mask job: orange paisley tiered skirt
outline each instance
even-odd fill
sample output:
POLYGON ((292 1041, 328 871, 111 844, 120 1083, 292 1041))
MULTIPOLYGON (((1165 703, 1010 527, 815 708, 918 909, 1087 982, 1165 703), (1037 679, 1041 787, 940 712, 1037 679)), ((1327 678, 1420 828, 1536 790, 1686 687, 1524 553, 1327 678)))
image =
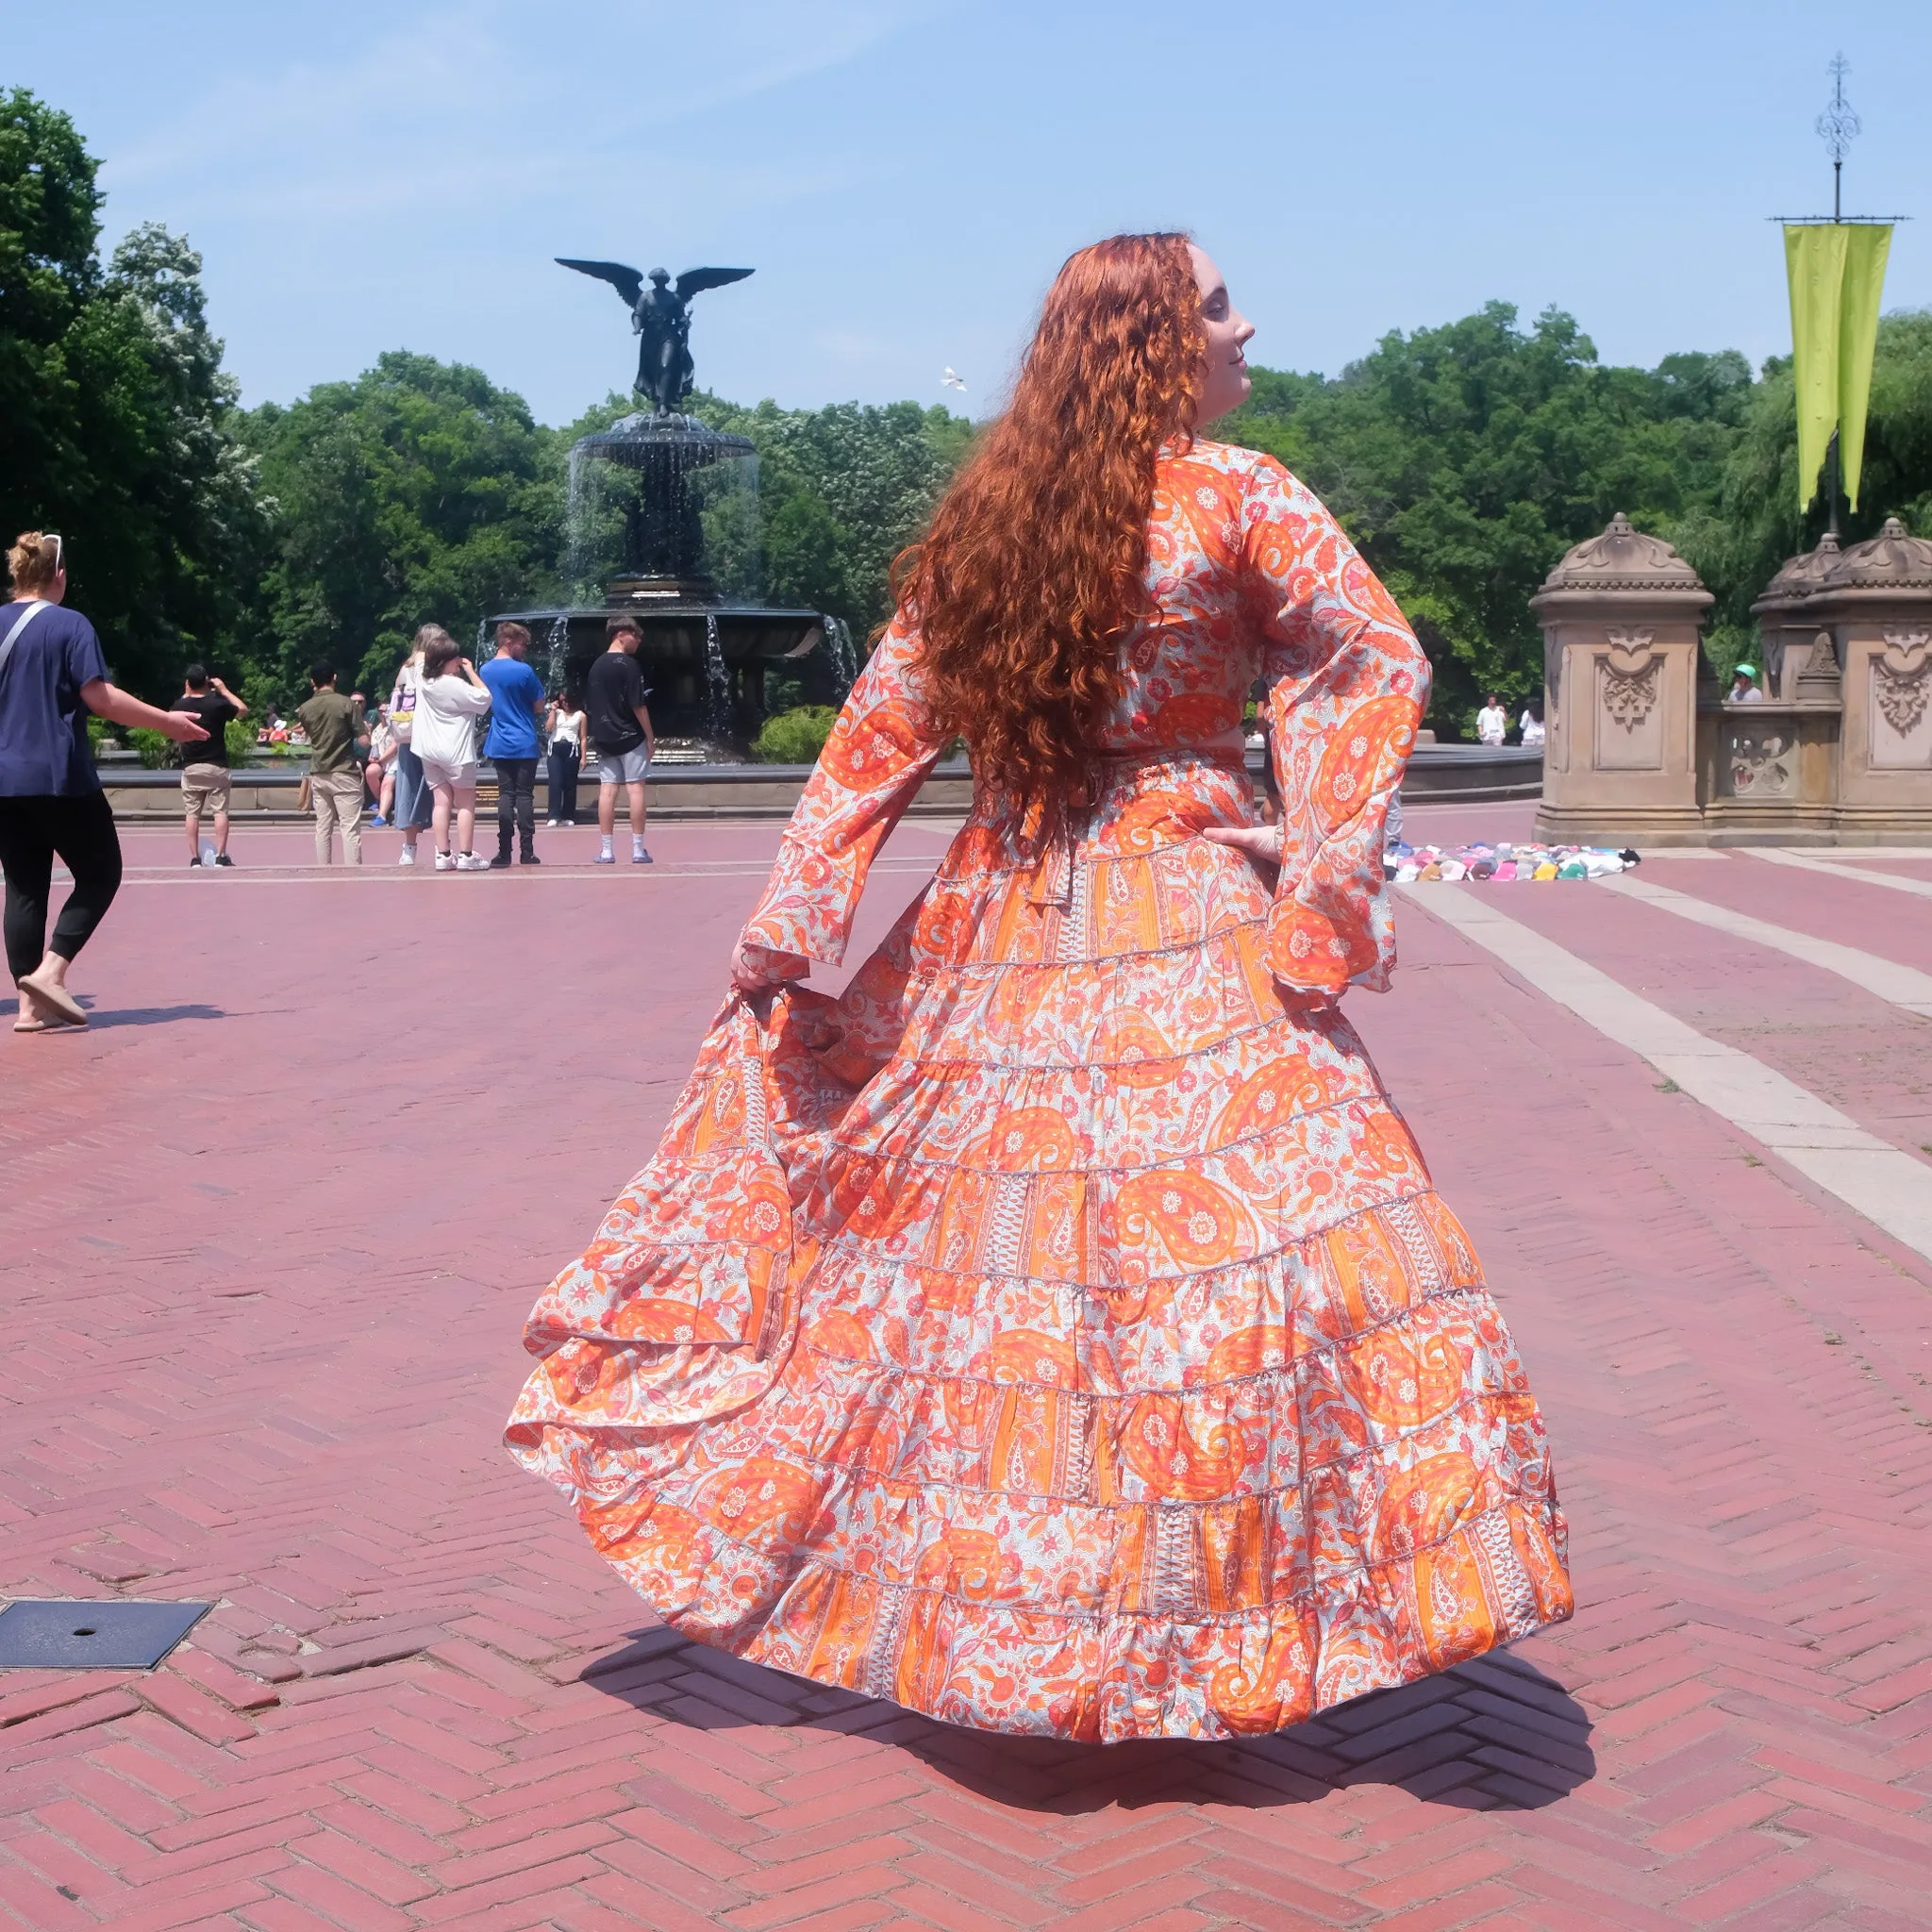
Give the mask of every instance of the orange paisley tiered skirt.
POLYGON ((1255 1735, 1514 1640, 1572 1610, 1543 1423, 1471 1247, 1345 1019, 1284 994, 1264 960, 1268 887, 1248 859, 1197 836, 1203 824, 1246 823, 1245 776, 1202 758, 1122 771, 1075 835, 1041 853, 1009 824, 976 817, 957 838, 935 880, 837 1000, 801 989, 724 1008, 655 1157, 534 1310, 525 1341, 540 1359, 508 1425, 511 1452, 569 1494, 592 1541, 670 1625, 746 1658, 980 1728, 1085 1740, 1255 1735))

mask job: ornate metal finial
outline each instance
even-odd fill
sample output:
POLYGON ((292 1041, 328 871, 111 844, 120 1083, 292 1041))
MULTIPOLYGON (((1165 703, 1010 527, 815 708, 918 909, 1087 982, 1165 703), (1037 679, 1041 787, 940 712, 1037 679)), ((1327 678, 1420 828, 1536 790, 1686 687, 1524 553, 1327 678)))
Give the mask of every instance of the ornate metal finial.
POLYGON ((1843 81, 1850 66, 1840 52, 1834 58, 1827 70, 1833 80, 1832 102, 1816 121, 1816 129, 1831 156, 1834 171, 1834 222, 1841 220, 1841 167, 1851 143, 1861 132, 1861 121, 1844 98, 1843 81))

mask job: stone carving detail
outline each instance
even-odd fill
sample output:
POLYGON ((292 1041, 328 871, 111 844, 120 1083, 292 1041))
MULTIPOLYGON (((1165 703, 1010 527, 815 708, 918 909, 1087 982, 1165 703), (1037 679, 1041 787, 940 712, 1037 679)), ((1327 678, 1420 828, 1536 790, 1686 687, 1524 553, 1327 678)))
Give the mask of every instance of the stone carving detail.
POLYGON ((1932 708, 1932 632, 1914 629, 1887 629, 1882 649, 1872 654, 1869 696, 1872 708, 1871 757, 1874 768, 1921 772, 1932 765, 1932 724, 1927 723, 1928 708, 1932 708), (1878 727, 1880 719, 1889 731, 1878 727))
POLYGON ((1730 727, 1727 734, 1728 794, 1739 798, 1787 795, 1792 791, 1792 740, 1783 728, 1768 729, 1741 725, 1730 727))
POLYGON ((1915 730, 1932 699, 1932 653, 1924 653, 1915 665, 1910 658, 1928 642, 1928 633, 1886 633, 1887 653, 1873 659, 1875 706, 1899 737, 1907 737, 1915 730))
POLYGON ((1806 662, 1801 671, 1801 675, 1817 675, 1837 676, 1839 669, 1838 662, 1830 633, 1821 630, 1816 636, 1806 662))
POLYGON ((1661 658, 1650 658, 1638 669, 1620 668, 1612 658, 1604 659, 1603 703, 1606 713, 1627 732, 1634 733, 1648 717, 1657 699, 1662 667, 1661 658))

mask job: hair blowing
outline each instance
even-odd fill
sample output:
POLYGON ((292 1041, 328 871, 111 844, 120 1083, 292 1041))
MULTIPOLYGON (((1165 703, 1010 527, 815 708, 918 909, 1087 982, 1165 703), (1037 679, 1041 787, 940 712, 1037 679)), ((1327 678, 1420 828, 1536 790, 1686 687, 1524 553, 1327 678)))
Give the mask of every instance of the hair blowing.
POLYGON ((8 552, 8 566, 14 589, 25 591, 41 591, 51 587, 58 574, 57 563, 60 549, 53 538, 39 531, 27 531, 20 534, 8 552))
POLYGON ((1121 690, 1120 642, 1147 608, 1144 576, 1157 458, 1162 443, 1188 436, 1207 348, 1187 238, 1178 232, 1112 237, 1071 256, 1049 291, 1007 411, 983 434, 935 513, 928 535, 894 563, 894 591, 921 631, 922 691, 940 733, 964 737, 976 766, 1021 798, 1059 805, 1085 783, 1096 730, 1121 690))

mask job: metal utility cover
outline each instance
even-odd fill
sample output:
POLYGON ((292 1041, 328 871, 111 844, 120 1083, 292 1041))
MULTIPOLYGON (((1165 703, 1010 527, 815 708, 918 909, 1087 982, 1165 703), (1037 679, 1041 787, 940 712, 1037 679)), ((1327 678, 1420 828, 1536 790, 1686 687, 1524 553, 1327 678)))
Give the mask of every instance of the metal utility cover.
POLYGON ((0 1614, 0 1669, 34 1668, 69 1670, 154 1668, 173 1650, 212 1606, 205 1603, 126 1600, 22 1600, 12 1601, 0 1614))

